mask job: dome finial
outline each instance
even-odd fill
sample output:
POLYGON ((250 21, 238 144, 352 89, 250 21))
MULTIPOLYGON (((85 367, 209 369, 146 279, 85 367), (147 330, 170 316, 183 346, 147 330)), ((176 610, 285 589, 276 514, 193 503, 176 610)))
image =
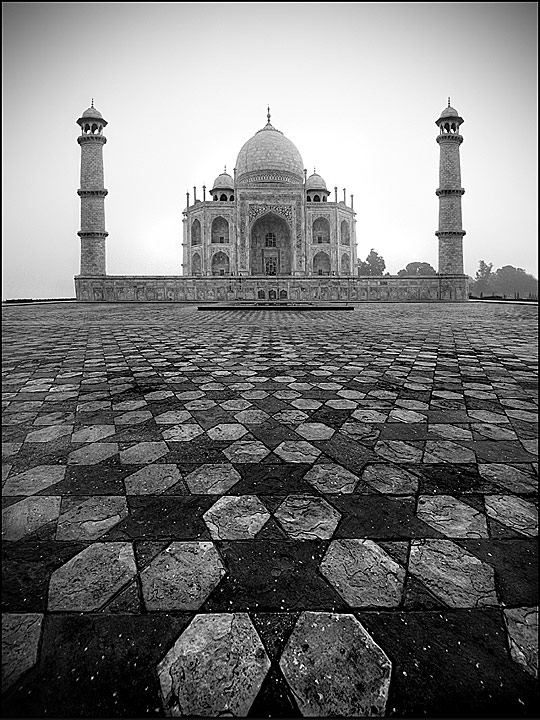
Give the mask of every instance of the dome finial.
POLYGON ((226 165, 224 165, 224 172, 226 173, 227 172, 226 167, 226 165))
POLYGON ((316 173, 316 168, 314 165, 314 171, 313 171, 315 175, 316 173))
POLYGON ((267 111, 267 121, 269 125, 270 123, 271 116, 270 113, 270 108, 268 104, 267 111))
POLYGON ((448 107, 450 107, 450 95, 448 98, 448 107))
POLYGON ((91 102, 91 107, 94 108, 94 100, 92 97, 91 102))

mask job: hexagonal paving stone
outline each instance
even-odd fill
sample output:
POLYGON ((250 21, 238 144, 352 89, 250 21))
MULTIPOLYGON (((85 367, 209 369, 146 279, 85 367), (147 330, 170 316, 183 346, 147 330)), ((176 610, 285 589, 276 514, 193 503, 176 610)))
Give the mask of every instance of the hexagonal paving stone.
POLYGON ((303 421, 309 418, 307 414, 299 410, 283 410, 274 414, 273 418, 280 423, 288 425, 294 425, 303 421))
POLYGON ((390 660, 357 619, 351 614, 340 615, 323 612, 303 612, 296 624, 279 662, 283 674, 290 686, 303 716, 332 717, 363 717, 384 716, 388 696, 392 666, 390 660))
POLYGON ((206 464, 201 466, 186 476, 186 483, 193 494, 223 494, 229 490, 241 479, 241 475, 234 468, 231 464, 206 464))
POLYGON ((144 600, 148 610, 197 610, 220 581, 225 573, 225 569, 218 553, 212 542, 204 541, 190 541, 186 542, 173 542, 150 563, 140 574, 144 600))
POLYGON ((535 537, 538 535, 538 511, 535 505, 520 498, 507 495, 494 495, 490 496, 485 496, 485 503, 488 516, 508 527, 524 535, 535 537))
POLYGON ((495 590, 494 569, 449 540, 412 540, 409 563, 409 572, 423 582, 429 590, 449 606, 456 608, 473 608, 485 606, 496 606, 498 602, 495 590))
POLYGON ((127 412, 119 416, 114 419, 115 424, 119 426, 128 426, 133 425, 140 424, 149 420, 153 417, 151 412, 147 410, 142 411, 133 411, 127 412))
POLYGON ((503 610, 509 641, 511 656, 518 663, 528 672, 537 678, 538 676, 538 607, 532 607, 505 609, 503 610))
POLYGON ((160 494, 181 480, 182 476, 176 465, 170 464, 152 464, 142 468, 135 473, 125 478, 124 482, 127 494, 130 495, 160 494))
POLYGON ((483 514, 474 508, 458 500, 452 496, 447 495, 427 496, 423 495, 418 498, 417 516, 421 520, 448 537, 465 538, 488 538, 488 533, 486 520, 483 514))
POLYGON ((26 435, 24 442, 39 443, 44 443, 51 442, 65 436, 70 435, 73 431, 73 425, 52 425, 44 427, 43 429, 34 431, 26 435))
POLYGON ((235 423, 222 423, 213 427, 207 431, 208 436, 213 440, 222 441, 232 441, 237 440, 247 434, 248 430, 243 425, 235 423))
POLYGON ((31 496, 10 505, 2 510, 2 539, 8 541, 16 541, 37 530, 52 521, 57 519, 60 511, 61 497, 57 496, 31 496))
POLYGON ((481 477, 491 481, 499 487, 513 493, 529 493, 538 491, 538 480, 537 476, 531 473, 525 472, 507 464, 489 463, 491 464, 479 464, 478 469, 481 477))
POLYGON ((284 441, 273 451, 286 462, 297 463, 313 463, 322 452, 309 443, 304 441, 284 441))
POLYGON ((197 615, 159 664, 157 670, 160 683, 164 709, 167 716, 246 717, 270 667, 270 662, 258 635, 246 613, 217 613, 210 615, 197 615))
POLYGON ((174 425, 186 422, 192 418, 191 412, 184 410, 170 410, 172 411, 167 411, 158 415, 154 418, 157 425, 163 425, 161 424, 169 425, 174 425))
POLYGON ((69 465, 94 465, 108 459, 118 453, 118 443, 108 443, 94 442, 83 446, 69 454, 67 461, 69 465))
POLYGON ((58 521, 55 539, 59 541, 77 540, 92 541, 97 539, 117 524, 128 515, 126 498, 122 496, 105 496, 83 497, 79 496, 69 497, 63 499, 61 511, 58 521))
POLYGON ((418 479, 411 473, 395 465, 380 463, 366 466, 362 475, 362 479, 370 486, 382 493, 387 494, 398 494, 411 495, 416 493, 418 489, 418 479))
POLYGON ((201 426, 196 423, 186 423, 184 424, 176 425, 160 432, 165 441, 179 442, 188 442, 202 434, 204 431, 201 426))
POLYGON ((294 539, 322 539, 331 537, 341 517, 340 513, 322 498, 303 495, 289 495, 275 512, 275 517, 288 535, 294 539))
POLYGON ((359 477, 341 466, 336 464, 323 464, 313 466, 303 478, 319 491, 323 493, 353 493, 355 488, 359 481, 359 477))
POLYGON ((405 569, 397 563, 375 542, 365 539, 342 539, 332 541, 324 557, 320 567, 322 573, 349 604, 355 607, 397 607, 401 601, 405 577, 405 569))
POLYGON ((220 498, 209 510, 204 513, 203 518, 214 540, 239 539, 253 539, 262 528, 270 517, 266 508, 256 496, 249 495, 229 496, 220 498))
POLYGON ((49 586, 48 605, 49 611, 90 612, 100 608, 136 575, 137 571, 132 545, 127 542, 107 542, 105 543, 95 543, 86 548, 52 573, 49 586))
POLYGON ((2 490, 2 495, 7 496, 15 496, 19 495, 29 496, 41 491, 63 480, 66 472, 66 467, 58 465, 39 465, 26 471, 10 477, 6 482, 2 490))
POLYGON ((37 658, 43 615, 39 613, 2 613, 2 692, 6 691, 22 674, 35 665, 37 658))
POLYGON ((259 409, 254 408, 252 409, 247 409, 239 412, 234 415, 235 419, 240 423, 249 424, 261 424, 269 420, 270 416, 265 412, 259 409))
POLYGON ((144 465, 155 461, 169 452, 169 448, 165 442, 140 442, 123 451, 120 452, 120 460, 122 464, 139 464, 144 465))
POLYGON ((269 454, 269 449, 262 443, 258 441, 237 441, 229 446, 229 447, 223 450, 224 455, 232 462, 241 464, 246 463, 257 463, 269 454))
POLYGON ((335 433, 334 429, 322 423, 313 422, 315 423, 303 423, 294 429, 296 432, 307 440, 320 440, 329 439, 335 433))

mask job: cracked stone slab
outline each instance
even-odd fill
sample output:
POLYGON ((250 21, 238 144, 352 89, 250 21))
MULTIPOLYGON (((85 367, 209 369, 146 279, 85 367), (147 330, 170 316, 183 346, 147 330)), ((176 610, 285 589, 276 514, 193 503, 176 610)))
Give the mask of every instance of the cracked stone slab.
POLYGON ((154 462, 169 452, 168 445, 164 442, 140 442, 127 449, 120 452, 120 460, 122 464, 138 464, 143 465, 154 462))
POLYGON ((238 423, 247 424, 261 424, 267 422, 271 417, 265 412, 259 409, 245 409, 235 414, 234 416, 238 423))
POLYGON ((7 496, 16 496, 20 495, 25 496, 33 495, 63 480, 66 472, 66 467, 58 465, 38 465, 22 473, 9 477, 2 490, 2 495, 7 496))
POLYGON ((97 424, 95 425, 85 426, 72 434, 71 440, 72 444, 83 443, 91 443, 102 440, 116 433, 116 428, 114 425, 102 424, 97 424))
POLYGON ((313 422, 301 423, 296 429, 295 427, 296 432, 307 440, 322 440, 329 439, 334 434, 335 430, 323 423, 313 422))
POLYGON ((60 511, 61 497, 57 496, 30 496, 9 506, 2 510, 2 539, 8 541, 17 541, 47 524, 57 519, 60 511))
POLYGON ((50 425, 38 430, 34 431, 26 435, 24 442, 39 443, 47 443, 69 435, 73 432, 73 425, 50 425))
POLYGON ((197 610, 219 583, 226 572, 218 552, 212 542, 187 542, 173 542, 150 563, 141 573, 142 591, 146 607, 149 611, 158 610, 197 610))
POLYGON ((383 458, 392 462, 401 463, 420 463, 422 456, 422 449, 414 445, 398 440, 389 440, 387 441, 381 441, 377 442, 374 449, 377 454, 383 458))
POLYGON ((428 440, 425 445, 425 450, 423 463, 433 463, 437 464, 442 462, 453 463, 476 463, 476 457, 474 451, 468 448, 448 440, 438 440, 434 441, 428 440))
POLYGON ((532 607, 504 609, 503 610, 512 658, 537 679, 538 677, 538 607, 532 607))
POLYGON ((242 496, 229 496, 220 498, 211 508, 204 513, 203 518, 214 540, 242 540, 253 539, 271 517, 266 508, 260 500, 254 495, 244 495, 242 496))
POLYGON ((396 562, 375 542, 365 539, 341 539, 332 541, 324 557, 320 567, 322 573, 348 604, 354 607, 397 607, 401 601, 406 573, 404 568, 396 562))
POLYGON ((313 466, 304 477, 304 480, 308 482, 316 489, 320 492, 329 494, 336 493, 353 493, 359 481, 359 477, 341 466, 336 464, 322 464, 313 466))
POLYGON ((210 615, 197 615, 158 665, 157 672, 160 684, 164 711, 167 716, 243 717, 247 715, 270 668, 270 662, 263 645, 247 613, 217 613, 210 615))
POLYGON ((257 463, 270 453, 269 449, 261 442, 257 441, 245 441, 239 440, 232 444, 227 448, 223 450, 224 455, 233 463, 257 463))
POLYGON ((417 516, 421 520, 448 537, 461 538, 488 538, 487 520, 481 512, 449 495, 427 496, 423 495, 418 498, 417 516))
POLYGON ((118 453, 118 443, 108 443, 94 442, 83 446, 69 454, 67 461, 69 465, 92 465, 100 463, 118 453))
POLYGON ((305 441, 285 441, 276 447, 274 452, 286 462, 297 463, 313 463, 318 458, 322 451, 305 441))
POLYGON ((212 440, 223 441, 233 441, 239 439, 248 433, 248 430, 242 424, 236 423, 223 423, 215 426, 208 430, 207 429, 207 434, 212 440))
POLYGON ((185 410, 171 410, 157 415, 154 419, 157 425, 174 425, 183 423, 188 421, 192 419, 192 416, 190 412, 185 410))
POLYGON ((340 615, 324 612, 303 612, 298 620, 279 662, 283 674, 290 686, 303 716, 317 717, 384 717, 390 685, 392 665, 389 659, 360 622, 351 614, 340 615))
POLYGON ((303 495, 289 495, 278 508, 274 515, 287 534, 295 540, 309 540, 330 538, 333 534, 341 517, 340 513, 322 498, 303 495))
POLYGON ((396 494, 411 495, 416 493, 419 485, 418 478, 414 475, 406 470, 395 465, 381 463, 366 466, 362 475, 362 480, 379 492, 386 494, 396 494))
POLYGON ((412 540, 409 563, 409 572, 423 582, 430 591, 450 607, 457 608, 473 608, 498 605, 493 568, 449 540, 412 540))
POLYGON ((491 481, 501 488, 513 493, 529 493, 538 492, 538 478, 534 475, 506 464, 491 463, 489 464, 479 464, 478 469, 481 476, 486 479, 491 481))
POLYGON ((56 540, 61 541, 73 540, 94 541, 103 535, 128 515, 126 498, 122 496, 79 497, 68 497, 63 500, 60 514, 57 525, 56 540))
POLYGON ((49 586, 48 603, 48 611, 87 612, 97 610, 133 579, 137 572, 132 545, 126 542, 107 542, 105 543, 95 543, 86 548, 52 573, 49 586))
POLYGON ((161 434, 164 440, 176 442, 189 442, 203 433, 204 431, 202 427, 196 423, 191 422, 174 426, 163 431, 161 434))
POLYGON ((44 614, 36 613, 2 613, 2 689, 3 693, 12 685, 29 669, 34 666, 37 660, 39 642, 44 614))
POLYGON ((228 492, 237 482, 241 480, 241 476, 231 464, 204 464, 186 476, 186 483, 191 493, 198 494, 222 494, 228 492))
POLYGON ((538 535, 538 511, 535 505, 521 498, 508 495, 491 495, 485 497, 485 503, 488 516, 506 526, 524 535, 535 537, 538 535))
POLYGON ((182 475, 177 466, 173 464, 152 464, 142 468, 135 473, 124 479, 125 488, 128 495, 148 495, 160 494, 177 483, 182 479, 182 475))

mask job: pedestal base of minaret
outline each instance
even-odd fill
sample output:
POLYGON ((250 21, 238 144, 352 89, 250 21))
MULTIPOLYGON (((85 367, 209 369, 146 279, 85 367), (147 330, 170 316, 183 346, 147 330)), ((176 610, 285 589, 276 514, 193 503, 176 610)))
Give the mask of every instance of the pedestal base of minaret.
POLYGON ((188 303, 273 302, 285 301, 297 303, 432 302, 462 302, 468 300, 468 281, 466 275, 392 276, 306 276, 302 277, 286 276, 258 277, 225 276, 207 277, 185 276, 112 276, 80 275, 75 278, 76 299, 81 302, 139 302, 188 303))

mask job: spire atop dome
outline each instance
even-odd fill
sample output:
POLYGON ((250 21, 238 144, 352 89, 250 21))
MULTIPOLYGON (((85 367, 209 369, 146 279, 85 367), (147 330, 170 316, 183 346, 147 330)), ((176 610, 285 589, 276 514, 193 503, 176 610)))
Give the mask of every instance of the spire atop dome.
POLYGON ((451 106, 450 101, 450 96, 448 96, 448 107, 449 107, 451 106))
POLYGON ((94 108, 94 100, 92 97, 91 102, 91 108, 94 108))
POLYGON ((267 111, 267 123, 270 124, 271 124, 271 121, 270 108, 268 104, 267 111))

